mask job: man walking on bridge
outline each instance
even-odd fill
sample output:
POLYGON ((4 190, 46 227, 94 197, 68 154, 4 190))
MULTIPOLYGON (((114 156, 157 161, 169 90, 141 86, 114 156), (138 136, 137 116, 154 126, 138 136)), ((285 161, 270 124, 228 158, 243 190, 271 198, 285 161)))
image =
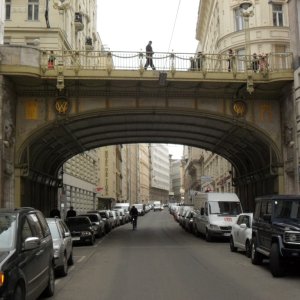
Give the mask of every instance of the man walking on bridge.
POLYGON ((155 68, 153 64, 153 60, 152 57, 154 53, 152 47, 152 41, 149 41, 149 42, 146 47, 146 63, 144 67, 144 68, 146 71, 149 65, 150 65, 153 70, 155 70, 155 68))

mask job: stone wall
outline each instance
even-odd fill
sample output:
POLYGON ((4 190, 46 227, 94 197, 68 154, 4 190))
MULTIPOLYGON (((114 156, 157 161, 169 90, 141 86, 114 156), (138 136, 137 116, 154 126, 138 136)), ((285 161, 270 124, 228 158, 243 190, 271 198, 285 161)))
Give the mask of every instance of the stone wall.
POLYGON ((0 164, 0 207, 14 207, 14 193, 15 195, 14 186, 14 167, 15 133, 15 125, 16 97, 13 92, 13 86, 11 82, 6 78, 4 76, 0 76, 0 145, 1 149, 0 156, 1 157, 0 164))

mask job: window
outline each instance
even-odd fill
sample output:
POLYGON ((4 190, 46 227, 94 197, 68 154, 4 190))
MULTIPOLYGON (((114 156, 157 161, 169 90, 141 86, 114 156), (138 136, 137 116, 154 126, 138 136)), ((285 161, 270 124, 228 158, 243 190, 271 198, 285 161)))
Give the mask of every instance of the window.
POLYGON ((234 8, 235 20, 235 26, 236 31, 239 31, 244 29, 244 19, 241 13, 241 10, 238 6, 235 10, 234 8))
POLYGON ((282 5, 278 4, 274 4, 272 5, 273 13, 273 25, 276 26, 283 26, 283 16, 282 5))
POLYGON ((10 20, 11 18, 11 0, 5 0, 5 20, 10 20))
POLYGON ((39 0, 28 0, 28 20, 34 20, 34 21, 38 20, 39 10, 39 0))

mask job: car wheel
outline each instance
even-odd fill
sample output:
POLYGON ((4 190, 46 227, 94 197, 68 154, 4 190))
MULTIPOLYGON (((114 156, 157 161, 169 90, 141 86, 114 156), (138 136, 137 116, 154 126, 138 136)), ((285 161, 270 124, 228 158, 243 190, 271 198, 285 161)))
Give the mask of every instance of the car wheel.
POLYGON ((261 253, 257 252, 256 248, 257 246, 256 238, 253 238, 251 248, 251 260, 252 264, 256 265, 260 265, 261 264, 263 259, 263 255, 261 253))
POLYGON ((284 267, 283 263, 282 258, 279 251, 279 247, 277 243, 273 243, 271 247, 270 258, 270 268, 271 272, 274 277, 282 277, 284 274, 284 267))
POLYGON ((59 275, 62 276, 66 276, 68 273, 68 262, 66 254, 64 254, 63 260, 63 264, 59 269, 59 275))
POLYGON ((95 237, 93 234, 90 241, 90 245, 94 245, 95 241, 95 237))
POLYGON ((231 252, 237 252, 237 247, 235 247, 233 238, 234 237, 230 236, 230 248, 231 252))
POLYGON ((47 297, 52 297, 54 295, 55 287, 55 283, 54 268, 51 262, 51 265, 49 267, 49 273, 48 284, 45 290, 44 291, 44 295, 47 297))
POLYGON ((68 261, 68 265, 70 266, 74 264, 73 256, 73 252, 71 251, 68 261))
POLYGON ((25 295, 23 287, 19 284, 18 284, 15 289, 13 294, 13 298, 11 299, 18 300, 25 300, 25 295))
POLYGON ((249 240, 247 240, 245 244, 245 252, 247 257, 250 258, 251 256, 251 244, 249 240))
POLYGON ((211 234, 210 234, 208 229, 206 229, 205 238, 207 242, 211 242, 212 241, 212 237, 211 234))

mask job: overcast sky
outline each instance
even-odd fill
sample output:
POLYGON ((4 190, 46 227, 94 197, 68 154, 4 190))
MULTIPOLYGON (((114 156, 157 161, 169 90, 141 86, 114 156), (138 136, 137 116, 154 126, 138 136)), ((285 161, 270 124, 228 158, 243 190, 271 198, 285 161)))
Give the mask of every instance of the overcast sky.
POLYGON ((145 51, 145 47, 149 40, 152 40, 152 45, 154 52, 170 52, 173 50, 177 53, 195 53, 198 43, 195 37, 196 33, 196 29, 199 0, 97 0, 98 11, 97 15, 98 21, 97 27, 103 44, 107 46, 112 51, 145 51))
MULTIPOLYGON (((145 51, 145 47, 150 39, 153 42, 152 47, 155 52, 169 52, 173 51, 176 53, 195 53, 198 42, 195 37, 198 12, 199 0, 97 0, 98 11, 97 14, 98 21, 97 28, 103 44, 112 51, 145 51)), ((183 149, 182 145, 169 145, 169 150, 175 160, 181 158, 183 149)))

